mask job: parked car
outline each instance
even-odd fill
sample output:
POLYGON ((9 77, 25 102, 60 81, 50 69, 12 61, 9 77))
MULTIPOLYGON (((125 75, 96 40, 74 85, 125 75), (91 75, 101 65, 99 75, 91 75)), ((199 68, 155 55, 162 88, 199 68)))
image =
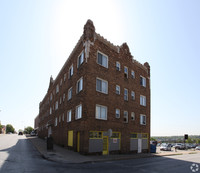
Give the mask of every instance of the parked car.
POLYGON ((183 150, 186 149, 185 145, 181 143, 177 143, 175 146, 175 149, 183 150))
POLYGON ((19 132, 18 135, 23 135, 23 132, 19 132))
POLYGON ((200 146, 198 146, 194 149, 196 150, 200 150, 200 146))
POLYGON ((36 134, 33 130, 30 134, 32 136, 36 136, 36 134))
POLYGON ((171 151, 171 145, 169 144, 161 144, 160 150, 167 151, 171 151))

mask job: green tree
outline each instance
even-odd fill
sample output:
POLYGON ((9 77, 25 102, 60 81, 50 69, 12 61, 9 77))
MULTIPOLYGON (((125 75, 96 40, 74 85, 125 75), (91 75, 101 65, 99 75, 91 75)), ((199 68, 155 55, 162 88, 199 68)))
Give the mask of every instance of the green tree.
POLYGON ((193 143, 193 140, 190 138, 189 137, 186 141, 186 143, 193 143))
POLYGON ((15 130, 11 124, 7 124, 6 127, 6 133, 10 133, 8 132, 14 133, 15 130))
POLYGON ((26 133, 30 134, 33 130, 34 129, 30 126, 29 126, 25 128, 24 131, 26 133))
POLYGON ((156 141, 156 139, 152 137, 149 139, 152 141, 156 141))

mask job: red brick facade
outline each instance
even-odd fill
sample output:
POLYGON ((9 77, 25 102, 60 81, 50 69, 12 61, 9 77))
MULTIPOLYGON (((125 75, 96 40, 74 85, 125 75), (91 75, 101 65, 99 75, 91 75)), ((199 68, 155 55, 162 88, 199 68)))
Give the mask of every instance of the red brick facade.
POLYGON ((150 124, 150 67, 147 62, 143 65, 136 61, 130 53, 129 48, 126 43, 119 46, 115 46, 111 43, 95 32, 95 27, 89 19, 84 27, 84 32, 77 44, 58 75, 54 81, 51 76, 48 91, 40 105, 39 120, 39 128, 38 135, 43 138, 51 134, 55 143, 59 144, 74 150, 85 154, 92 153, 103 153, 106 147, 110 145, 112 149, 108 150, 119 153, 138 152, 149 152, 150 124), (68 101, 68 91, 72 86, 72 98, 68 101), (67 123, 67 113, 71 109, 71 121, 67 123), (109 138, 107 134, 108 129, 112 129, 114 135, 109 138), (128 114, 128 121, 125 122, 124 116, 125 110, 128 114), (73 74, 70 78, 70 68, 73 64, 73 74), (120 94, 116 92, 116 85, 120 86, 120 94), (116 117, 116 108, 120 112, 120 116, 116 117), (120 68, 117 70, 116 62, 120 63, 120 68), (83 52, 83 62, 79 58, 83 52), (78 105, 83 105, 79 110, 77 107, 78 105), (123 71, 128 67, 127 74, 123 71), (78 80, 81 84, 78 88, 78 80), (82 62, 79 67, 78 62, 82 62), (98 145, 95 149, 94 144, 98 145), (76 115, 81 117, 77 119, 76 115), (72 137, 69 131, 74 135, 72 137), (139 139, 143 142, 140 144, 139 139), (78 89, 82 91, 77 92, 78 89), (141 147, 141 151, 140 150, 139 144, 141 147))

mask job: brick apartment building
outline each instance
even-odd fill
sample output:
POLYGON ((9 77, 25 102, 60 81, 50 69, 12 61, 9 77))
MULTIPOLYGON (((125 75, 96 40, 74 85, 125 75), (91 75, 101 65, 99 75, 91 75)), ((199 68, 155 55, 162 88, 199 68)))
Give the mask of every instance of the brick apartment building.
POLYGON ((111 43, 95 32, 95 28, 92 21, 88 20, 84 27, 84 31, 78 42, 67 60, 54 81, 51 76, 48 90, 44 98, 40 103, 39 110, 39 124, 38 135, 42 138, 52 135, 54 142, 58 144, 83 154, 89 154, 98 153, 102 154, 115 153, 132 153, 149 152, 150 126, 150 67, 148 63, 141 64, 134 59, 129 50, 128 44, 124 43, 120 46, 116 46, 111 43))

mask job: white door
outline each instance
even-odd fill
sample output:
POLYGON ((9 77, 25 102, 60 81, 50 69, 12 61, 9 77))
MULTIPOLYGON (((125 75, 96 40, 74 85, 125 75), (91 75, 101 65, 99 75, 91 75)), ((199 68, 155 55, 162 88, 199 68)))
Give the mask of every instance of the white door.
POLYGON ((142 139, 138 139, 138 153, 141 153, 142 151, 142 139))

